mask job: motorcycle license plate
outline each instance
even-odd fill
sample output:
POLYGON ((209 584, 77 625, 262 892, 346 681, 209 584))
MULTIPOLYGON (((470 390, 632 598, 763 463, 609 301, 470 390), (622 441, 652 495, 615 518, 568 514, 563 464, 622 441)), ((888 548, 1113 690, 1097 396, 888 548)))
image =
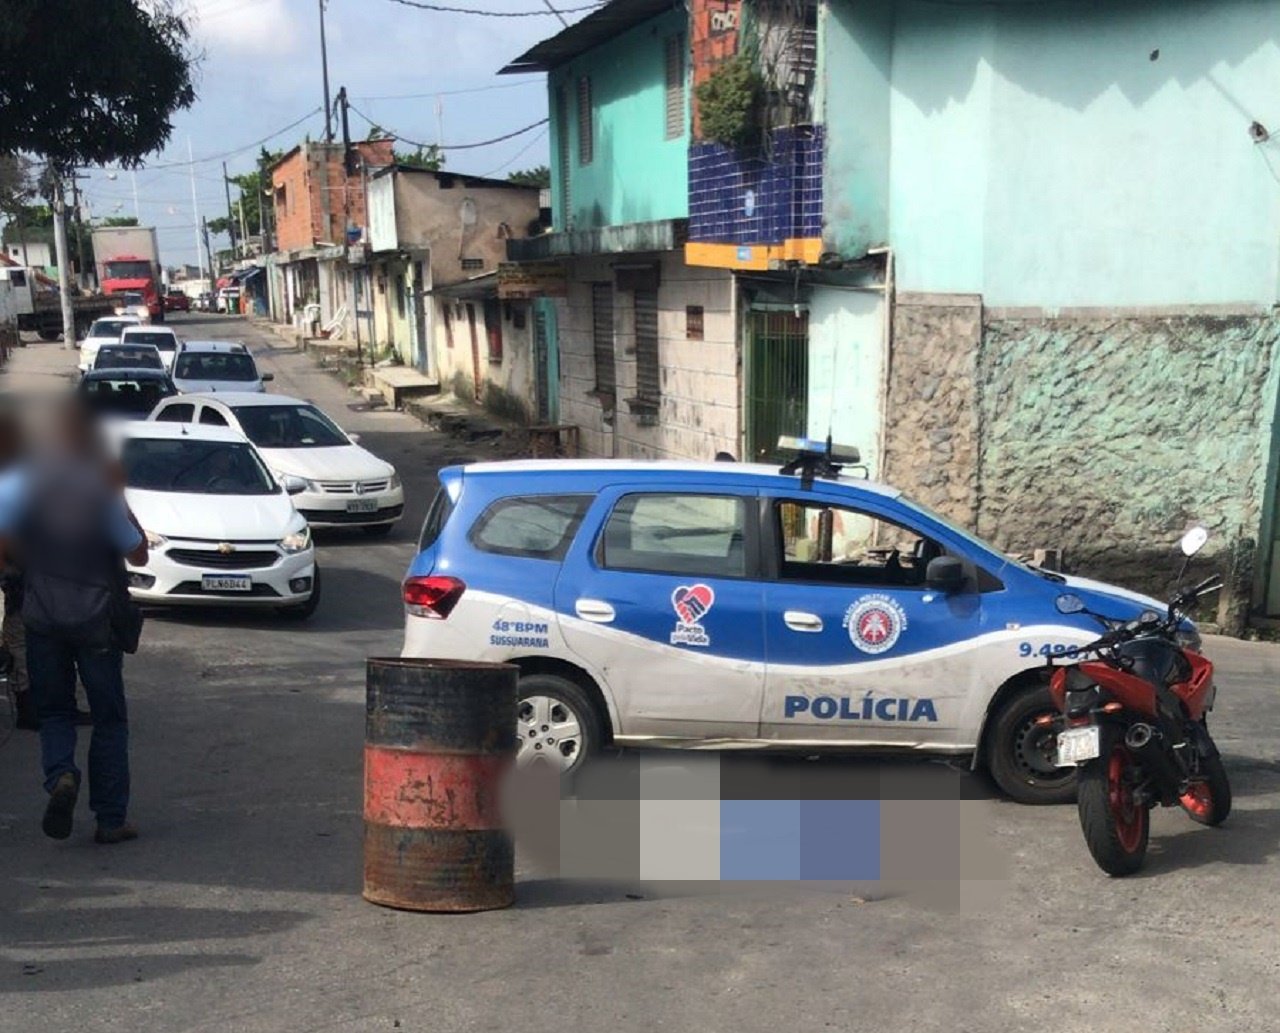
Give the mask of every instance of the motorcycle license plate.
POLYGON ((1100 729, 1096 724, 1086 727, 1067 729, 1059 733, 1057 739, 1058 759, 1056 764, 1060 767, 1073 766, 1098 757, 1100 753, 1100 729))

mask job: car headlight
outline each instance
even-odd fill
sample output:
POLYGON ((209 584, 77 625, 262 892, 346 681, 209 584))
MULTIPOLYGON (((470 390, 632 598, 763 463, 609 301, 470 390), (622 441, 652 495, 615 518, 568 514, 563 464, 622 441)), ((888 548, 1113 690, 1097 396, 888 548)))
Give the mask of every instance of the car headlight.
POLYGON ((168 543, 167 539, 163 536, 149 530, 145 530, 144 535, 148 548, 158 548, 168 543))
POLYGON ((279 543, 285 553, 294 554, 304 551, 311 546, 311 534, 309 526, 304 526, 301 530, 285 536, 279 543))
POLYGON ((389 490, 396 490, 401 488, 401 480, 398 474, 393 471, 390 476, 388 486, 389 490))

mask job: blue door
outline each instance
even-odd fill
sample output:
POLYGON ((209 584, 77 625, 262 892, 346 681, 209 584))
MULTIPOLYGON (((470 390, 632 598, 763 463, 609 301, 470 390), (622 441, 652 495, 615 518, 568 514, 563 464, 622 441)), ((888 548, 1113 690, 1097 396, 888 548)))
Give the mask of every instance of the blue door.
POLYGON ((764 561, 771 577, 765 588, 766 691, 761 720, 762 738, 845 741, 851 743, 920 746, 953 742, 972 693, 981 689, 980 655, 966 649, 983 631, 984 607, 976 575, 966 590, 949 596, 927 590, 924 569, 945 548, 882 507, 853 507, 846 498, 814 492, 766 498, 764 561))
POLYGON ((589 518, 594 533, 577 535, 555 586, 555 604, 565 643, 603 680, 619 714, 620 735, 680 738, 756 738, 764 684, 763 585, 756 570, 756 494, 727 494, 722 487, 703 490, 695 485, 658 493, 634 487, 615 487, 601 492, 589 518))

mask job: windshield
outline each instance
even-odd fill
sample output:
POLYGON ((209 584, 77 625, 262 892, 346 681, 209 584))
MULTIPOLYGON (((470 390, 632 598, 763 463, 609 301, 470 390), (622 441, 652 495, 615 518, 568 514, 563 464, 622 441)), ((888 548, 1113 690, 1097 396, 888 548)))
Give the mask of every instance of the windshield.
POLYGON ((174 375, 178 379, 213 381, 229 381, 252 382, 259 378, 252 357, 244 353, 183 353, 178 356, 174 375))
POLYGON ((80 385, 80 394, 92 410, 100 414, 127 415, 141 417, 148 415, 160 401, 176 393, 170 385, 162 379, 123 377, 119 379, 105 378, 84 379, 80 385))
POLYGON ((125 343, 132 344, 151 344, 161 351, 172 352, 176 350, 177 343, 176 339, 172 334, 161 331, 140 331, 125 333, 122 338, 125 343))
POLYGON ((118 338, 126 327, 136 325, 136 323, 117 320, 97 320, 91 325, 89 336, 94 337, 114 337, 118 338))
POLYGON ((1001 551, 961 526, 922 504, 901 496, 896 500, 906 508, 925 516, 975 548, 1005 564, 1014 566, 1022 570, 1054 580, 1064 580, 1060 576, 1030 566, 1001 551))
POLYGON ((132 347, 107 345, 100 350, 94 364, 94 369, 163 369, 163 363, 155 347, 132 347))
POLYGON ((268 495, 276 493, 279 488, 251 446, 244 442, 202 440, 182 438, 166 439, 129 438, 125 443, 122 456, 127 487, 155 491, 218 495, 268 495))
POLYGON ((234 411, 244 433, 253 443, 263 448, 306 448, 343 446, 349 443, 344 434, 323 413, 311 406, 295 405, 237 406, 234 411))
POLYGON ((133 279, 150 279, 152 272, 151 264, 144 260, 122 260, 105 262, 105 278, 114 280, 133 279))
POLYGON ((140 306, 146 302, 142 294, 134 292, 127 292, 118 296, 120 303, 126 306, 140 306))

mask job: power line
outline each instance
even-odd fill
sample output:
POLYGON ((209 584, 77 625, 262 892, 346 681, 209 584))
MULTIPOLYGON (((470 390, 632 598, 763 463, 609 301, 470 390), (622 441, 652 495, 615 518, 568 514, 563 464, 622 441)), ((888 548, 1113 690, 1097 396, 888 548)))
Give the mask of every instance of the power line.
POLYGON ((480 9, 447 6, 428 3, 417 0, 391 0, 391 2, 418 9, 439 12, 503 18, 515 18, 553 15, 558 17, 562 14, 579 13, 598 9, 605 4, 600 2, 578 7, 554 9, 549 7, 545 10, 533 10, 513 12, 503 12, 480 9))
POLYGON ((544 139, 548 134, 548 130, 544 130, 531 140, 508 160, 490 171, 482 174, 482 178, 488 178, 506 169, 512 165, 534 146, 544 139))
POLYGON ((495 84, 484 86, 426 93, 373 96, 362 96, 355 99, 362 101, 384 101, 422 99, 480 93, 490 91, 526 87, 530 85, 543 85, 541 80, 527 78, 519 82, 495 84))
MULTIPOLYGON (((260 146, 300 125, 308 119, 322 112, 318 106, 300 118, 256 141, 226 152, 188 161, 170 162, 144 166, 146 171, 151 171, 176 168, 188 168, 192 166, 221 161, 260 146)), ((121 168, 101 166, 108 171, 129 171, 121 168)))
MULTIPOLYGON (((390 130, 385 130, 391 138, 414 147, 426 150, 433 148, 442 151, 451 151, 477 149, 514 138, 549 122, 549 118, 544 118, 507 134, 487 140, 463 144, 436 144, 419 142, 405 137, 390 130)), ((351 111, 356 113, 372 127, 385 128, 352 105, 348 105, 351 111)))

